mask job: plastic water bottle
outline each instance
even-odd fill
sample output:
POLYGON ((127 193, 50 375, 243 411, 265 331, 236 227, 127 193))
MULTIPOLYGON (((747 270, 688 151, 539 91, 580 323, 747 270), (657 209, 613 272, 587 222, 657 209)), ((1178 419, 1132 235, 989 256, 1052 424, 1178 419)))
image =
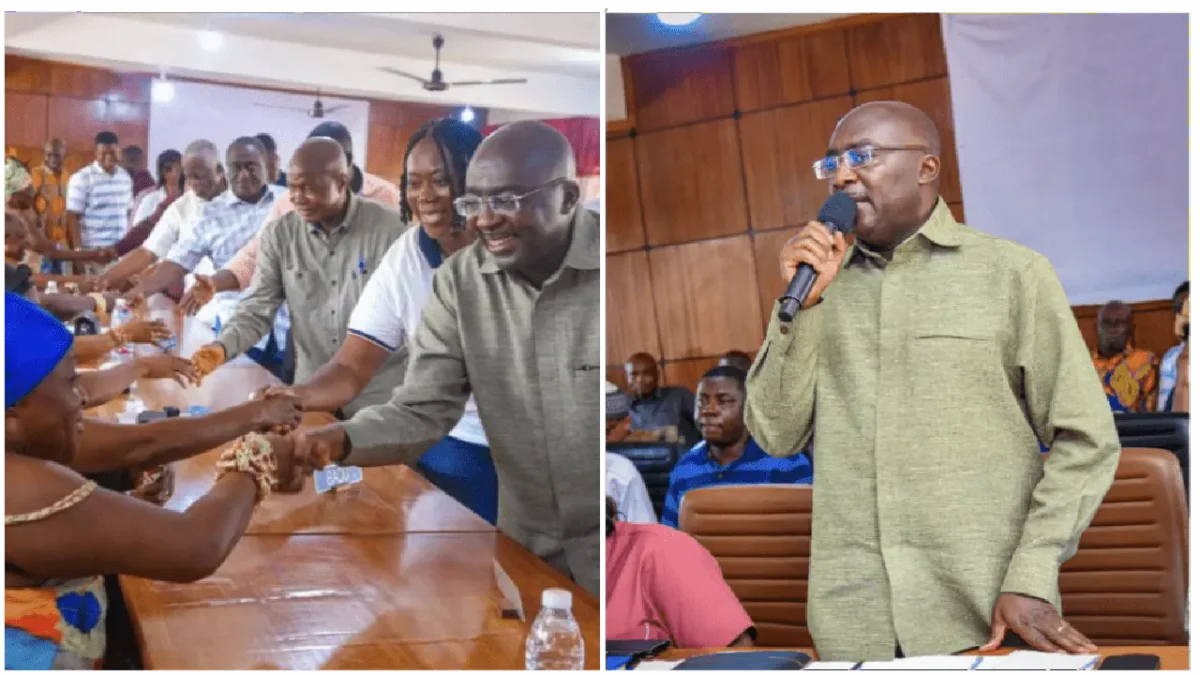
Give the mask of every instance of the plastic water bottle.
MULTIPOLYGON (((118 298, 111 315, 110 324, 110 330, 128 323, 132 320, 132 313, 127 301, 123 298, 118 298)), ((132 353, 129 345, 123 345, 115 349, 119 360, 128 360, 132 353)))
POLYGON ((57 281, 51 280, 46 283, 45 292, 47 294, 55 294, 59 292, 57 281))
POLYGON ((526 670, 582 670, 584 663, 584 642, 578 625, 571 611, 572 597, 569 591, 562 589, 548 589, 543 592, 541 610, 534 622, 526 640, 525 655, 526 670))

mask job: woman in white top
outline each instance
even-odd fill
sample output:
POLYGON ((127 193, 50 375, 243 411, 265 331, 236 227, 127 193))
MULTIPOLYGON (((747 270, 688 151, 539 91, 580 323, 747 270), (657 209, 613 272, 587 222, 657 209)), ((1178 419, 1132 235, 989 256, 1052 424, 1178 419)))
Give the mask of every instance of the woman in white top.
POLYGON ((161 203, 170 197, 183 193, 185 180, 181 164, 183 159, 181 153, 175 150, 166 150, 158 155, 156 169, 157 183, 155 187, 149 188, 136 195, 131 210, 131 227, 136 225, 152 215, 161 203))
MULTIPOLYGON (((434 271, 449 256, 472 243, 475 237, 453 207, 453 200, 464 193, 466 167, 483 137, 475 128, 453 119, 441 119, 423 125, 409 140, 401 183, 401 213, 406 222, 418 222, 393 243, 372 275, 348 322, 348 336, 332 360, 304 382, 289 388, 306 410, 336 411, 360 395, 390 354, 406 348, 420 321, 421 312, 431 292, 434 271)), ((468 401, 463 417, 447 437, 424 453, 417 467, 432 482, 494 525, 497 511, 497 479, 484 432, 473 398, 468 401)))

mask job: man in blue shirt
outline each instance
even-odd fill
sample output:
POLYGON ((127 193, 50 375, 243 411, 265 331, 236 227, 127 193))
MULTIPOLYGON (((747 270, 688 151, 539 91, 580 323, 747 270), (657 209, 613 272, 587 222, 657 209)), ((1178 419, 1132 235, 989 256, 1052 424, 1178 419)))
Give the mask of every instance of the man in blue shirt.
POLYGON ((692 489, 727 484, 812 484, 813 470, 809 459, 804 453, 782 458, 768 456, 750 436, 744 422, 745 384, 746 372, 734 366, 719 366, 707 372, 700 381, 696 401, 696 417, 703 439, 679 460, 672 472, 663 511, 662 523, 672 527, 678 527, 678 513, 684 494, 692 489))

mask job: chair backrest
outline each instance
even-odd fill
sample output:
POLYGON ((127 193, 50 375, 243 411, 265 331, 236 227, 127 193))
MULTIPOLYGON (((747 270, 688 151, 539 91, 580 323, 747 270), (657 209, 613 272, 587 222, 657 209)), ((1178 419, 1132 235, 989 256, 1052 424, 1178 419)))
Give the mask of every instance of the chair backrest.
POLYGON ((1189 466, 1189 413, 1159 412, 1157 413, 1131 413, 1114 415, 1116 426, 1122 447, 1129 448, 1160 448, 1171 452, 1179 461, 1186 494, 1190 493, 1189 466))
POLYGON ((622 443, 607 443, 607 451, 619 454, 632 462, 642 476, 657 517, 661 519, 662 511, 669 485, 670 474, 678 460, 687 449, 684 445, 658 443, 620 442, 622 443))
POLYGON ((1169 451, 1150 448, 1126 448, 1122 451, 1114 483, 1088 528, 1083 533, 1077 554, 1061 567, 1059 581, 1065 619, 1098 645, 1187 645, 1186 619, 1188 553, 1187 506, 1179 464, 1169 451))
POLYGON ((807 627, 806 606, 812 514, 812 486, 788 485, 728 485, 691 490, 684 494, 680 510, 680 529, 694 537, 718 560, 725 579, 752 619, 758 632, 756 647, 813 647, 807 627))

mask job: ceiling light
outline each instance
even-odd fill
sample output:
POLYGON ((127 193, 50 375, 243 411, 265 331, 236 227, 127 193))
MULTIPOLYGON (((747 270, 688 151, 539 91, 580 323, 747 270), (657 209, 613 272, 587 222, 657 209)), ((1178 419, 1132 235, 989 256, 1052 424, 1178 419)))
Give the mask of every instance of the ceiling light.
POLYGON ((471 107, 464 107, 460 113, 459 117, 461 121, 465 123, 469 123, 473 122, 475 118, 475 114, 471 107))
POLYGON ((151 90, 152 100, 159 103, 168 103, 173 100, 175 93, 174 84, 164 78, 159 78, 152 81, 151 86, 151 90))
POLYGON ((656 16, 663 24, 671 26, 682 26, 690 24, 699 19, 702 13, 658 13, 656 16))
POLYGON ((221 33, 210 30, 201 30, 197 35, 200 46, 207 51, 214 52, 218 51, 221 47, 223 42, 223 37, 221 33))

